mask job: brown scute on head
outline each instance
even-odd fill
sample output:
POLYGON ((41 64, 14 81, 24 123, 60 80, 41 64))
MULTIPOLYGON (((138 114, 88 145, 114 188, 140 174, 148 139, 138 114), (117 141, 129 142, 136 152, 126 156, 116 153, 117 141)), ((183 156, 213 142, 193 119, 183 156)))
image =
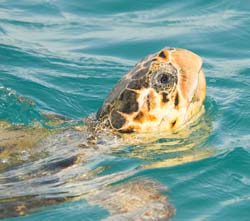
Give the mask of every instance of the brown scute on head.
POLYGON ((133 80, 129 83, 128 88, 131 89, 138 90, 142 88, 148 88, 149 84, 148 83, 145 79, 144 77, 143 79, 133 80))
POLYGON ((152 58, 154 59, 151 59, 147 61, 143 64, 145 67, 149 69, 151 65, 153 62, 159 60, 156 58, 152 58))
POLYGON ((145 88, 148 88, 149 86, 149 84, 146 80, 143 84, 144 89, 145 88))
POLYGON ((126 122, 126 121, 123 116, 116 111, 112 111, 111 116, 111 122, 112 126, 116 129, 120 129, 126 122))
POLYGON ((134 129, 130 128, 122 130, 118 130, 118 132, 123 133, 133 133, 134 131, 134 129))
POLYGON ((147 67, 141 67, 137 69, 138 70, 132 72, 131 75, 132 75, 132 79, 138 79, 142 78, 147 74, 149 70, 149 66, 147 67))
POLYGON ((152 121, 150 122, 157 120, 157 118, 153 115, 146 113, 144 115, 144 113, 140 111, 134 118, 134 121, 138 123, 142 123, 146 121, 152 121))
POLYGON ((150 111, 151 110, 155 109, 156 105, 157 107, 155 96, 153 91, 151 90, 147 96, 147 102, 146 100, 147 104, 147 109, 149 113, 150 111))
POLYGON ((177 91, 175 98, 175 101, 174 102, 175 106, 178 106, 179 102, 179 95, 177 91))
POLYGON ((145 74, 146 76, 148 72, 153 61, 158 59, 155 56, 151 55, 149 56, 148 56, 141 61, 135 65, 135 66, 129 73, 129 78, 135 79, 139 79, 145 77, 145 74))
POLYGON ((99 119, 108 114, 110 111, 111 104, 109 103, 104 103, 100 109, 98 111, 96 115, 96 118, 99 119))
POLYGON ((118 108, 119 111, 125 113, 130 114, 130 113, 138 111, 138 106, 137 99, 136 101, 137 96, 136 92, 129 90, 125 90, 121 95, 119 101, 120 99, 120 102, 118 108))
POLYGON ((147 98, 147 102, 146 100, 147 104, 147 109, 149 112, 151 108, 150 107, 150 95, 148 93, 147 98))
POLYGON ((129 81, 129 80, 124 77, 119 81, 118 81, 114 88, 112 90, 109 94, 104 101, 102 106, 101 107, 98 111, 96 115, 97 119, 99 120, 105 116, 110 113, 111 109, 110 108, 113 104, 115 100, 119 97, 120 93, 126 88, 129 81))
POLYGON ((171 125, 171 129, 173 129, 177 122, 177 119, 173 120, 175 121, 172 121, 170 127, 171 125))
POLYGON ((134 121, 138 122, 142 122, 143 120, 144 115, 143 112, 140 111, 136 116, 135 115, 134 121))
POLYGON ((162 95, 162 102, 165 103, 169 102, 168 95, 166 92, 163 92, 162 95))
POLYGON ((159 54, 159 57, 164 58, 166 58, 166 56, 164 52, 165 51, 161 51, 159 54))

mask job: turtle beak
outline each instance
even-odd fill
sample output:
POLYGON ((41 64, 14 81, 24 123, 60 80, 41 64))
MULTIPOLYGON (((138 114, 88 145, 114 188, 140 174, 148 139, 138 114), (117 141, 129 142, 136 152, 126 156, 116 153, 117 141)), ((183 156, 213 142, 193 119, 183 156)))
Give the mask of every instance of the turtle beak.
POLYGON ((173 62, 179 69, 178 83, 179 91, 186 102, 189 103, 193 100, 194 96, 198 96, 203 99, 202 100, 203 102, 205 95, 205 87, 206 89, 204 73, 203 74, 202 67, 202 59, 196 54, 190 51, 183 49, 175 49, 177 50, 172 53, 172 60, 173 62))

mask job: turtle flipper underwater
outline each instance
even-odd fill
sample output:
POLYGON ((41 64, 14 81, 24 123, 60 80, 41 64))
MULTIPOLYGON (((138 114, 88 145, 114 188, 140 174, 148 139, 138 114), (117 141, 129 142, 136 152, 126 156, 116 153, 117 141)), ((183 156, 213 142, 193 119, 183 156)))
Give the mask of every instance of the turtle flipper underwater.
POLYGON ((162 191, 166 191, 166 188, 162 185, 152 180, 144 179, 140 179, 138 180, 133 180, 129 182, 103 189, 94 195, 93 196, 89 196, 88 200, 90 203, 99 205, 108 210, 111 215, 108 218, 104 219, 105 221, 128 220, 166 220, 171 217, 175 214, 175 210, 168 200, 166 196, 161 194, 162 191))
MULTIPOLYGON (((61 159, 50 165, 42 165, 40 170, 17 177, 22 180, 48 175, 52 175, 78 164, 88 165, 94 158, 114 149, 122 148, 123 144, 152 142, 158 136, 166 134, 176 134, 182 131, 204 111, 203 104, 206 92, 205 76, 202 70, 202 59, 197 55, 184 49, 166 48, 155 54, 149 56, 140 62, 120 80, 108 96, 94 118, 86 118, 84 126, 51 130, 35 126, 25 128, 21 126, 16 128, 3 122, 0 130, 1 150, 1 159, 9 160, 10 164, 2 164, 0 168, 3 172, 8 169, 43 157, 43 155, 50 151, 61 155, 61 159), (63 158, 64 151, 68 148, 77 153, 66 159, 63 158), (15 156, 22 151, 29 151, 29 157, 21 160, 15 156)), ((165 196, 161 194, 159 186, 153 181, 134 180, 123 184, 111 185, 134 174, 139 170, 135 170, 130 173, 118 174, 112 176, 97 176, 99 168, 95 170, 88 170, 82 179, 87 183, 96 184, 95 191, 90 191, 94 195, 82 194, 91 203, 98 204, 107 209, 112 215, 109 219, 123 219, 158 220, 172 216, 174 210, 165 196), (102 185, 101 179, 109 180, 108 185, 102 185), (112 192, 113 196, 109 197, 112 192)), ((75 198, 76 197, 59 197, 51 200, 30 196, 18 199, 1 199, 0 204, 6 208, 1 211, 3 217, 28 214, 33 208, 56 203, 75 198)), ((53 122, 63 122, 63 119, 47 116, 53 122)), ((199 159, 208 155, 200 155, 192 160, 199 159)), ((187 158, 190 163, 190 157, 186 157, 180 162, 184 163, 187 158)), ((4 183, 8 182, 4 176, 0 181, 4 183)), ((142 157, 138 154, 129 153, 134 157, 142 157)), ((65 183, 70 185, 72 180, 65 183)), ((161 166, 170 165, 165 163, 161 166)))

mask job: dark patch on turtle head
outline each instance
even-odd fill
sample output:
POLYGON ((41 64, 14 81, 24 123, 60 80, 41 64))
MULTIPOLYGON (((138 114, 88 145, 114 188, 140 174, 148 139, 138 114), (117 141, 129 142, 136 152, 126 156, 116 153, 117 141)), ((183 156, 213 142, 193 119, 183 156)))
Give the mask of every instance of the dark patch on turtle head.
POLYGON ((166 92, 163 92, 162 95, 162 102, 165 103, 169 102, 168 95, 166 92))
POLYGON ((131 81, 128 86, 129 89, 139 90, 143 88, 148 88, 149 86, 149 79, 147 78, 141 78, 143 79, 133 80, 131 81))
POLYGON ((110 114, 111 108, 116 101, 119 97, 122 92, 127 86, 130 81, 124 77, 115 85, 115 86, 109 94, 103 103, 101 107, 98 111, 96 116, 99 121, 101 119, 110 114))
POLYGON ((147 67, 142 67, 136 71, 131 71, 131 78, 134 79, 139 79, 144 78, 147 74, 149 70, 149 66, 147 67))
POLYGON ((164 58, 166 58, 166 56, 164 52, 165 51, 161 51, 159 54, 159 57, 164 58))
POLYGON ((172 121, 170 126, 172 130, 174 128, 177 122, 177 119, 173 120, 175 121, 172 121))
POLYGON ((141 122, 142 121, 144 116, 143 112, 140 111, 134 118, 135 121, 137 122, 141 122))
POLYGON ((134 129, 132 128, 127 128, 129 129, 119 130, 117 130, 121 133, 133 133, 134 131, 134 129))
POLYGON ((137 99, 136 101, 137 96, 136 92, 129 90, 126 89, 120 96, 120 97, 116 104, 113 105, 115 105, 115 109, 120 111, 121 112, 128 114, 138 111, 138 106, 137 99))
POLYGON ((177 105, 178 107, 179 101, 179 95, 177 91, 175 99, 174 103, 176 107, 177 105))
POLYGON ((112 111, 111 116, 111 120, 110 118, 111 124, 115 129, 119 129, 122 128, 126 121, 126 120, 121 114, 116 111, 112 111))

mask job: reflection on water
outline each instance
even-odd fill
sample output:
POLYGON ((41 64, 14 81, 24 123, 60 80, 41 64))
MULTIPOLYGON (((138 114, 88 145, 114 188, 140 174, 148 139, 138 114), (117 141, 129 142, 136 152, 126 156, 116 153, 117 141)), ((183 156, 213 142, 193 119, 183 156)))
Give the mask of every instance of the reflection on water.
POLYGON ((149 134, 129 135, 127 139, 134 143, 138 142, 138 145, 129 146, 129 148, 126 148, 119 151, 119 156, 126 156, 139 158, 144 160, 144 163, 140 166, 143 168, 154 168, 174 166, 190 162, 217 154, 214 147, 206 147, 205 143, 209 136, 212 130, 211 119, 208 113, 196 116, 189 122, 180 129, 172 133, 159 133, 157 132, 149 134))

